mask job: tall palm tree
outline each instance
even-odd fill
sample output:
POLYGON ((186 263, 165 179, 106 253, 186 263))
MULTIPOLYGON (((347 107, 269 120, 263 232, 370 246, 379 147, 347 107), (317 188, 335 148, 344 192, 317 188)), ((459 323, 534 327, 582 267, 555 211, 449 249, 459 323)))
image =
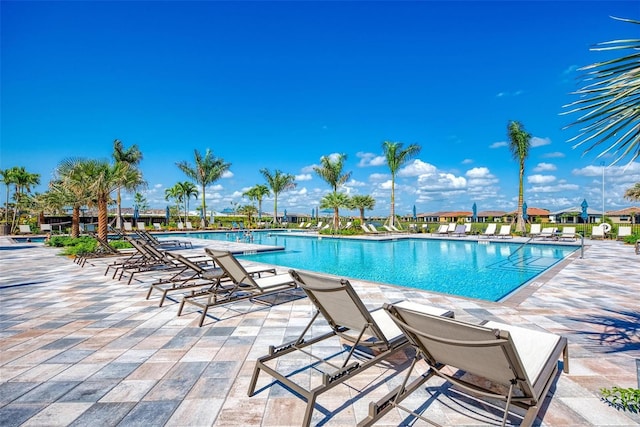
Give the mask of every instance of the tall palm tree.
POLYGON ((277 220, 277 207, 278 195, 283 192, 293 189, 296 185, 294 176, 290 174, 286 174, 279 170, 272 172, 265 168, 264 168, 259 171, 264 177, 274 195, 274 225, 277 220))
POLYGON ((14 188, 14 199, 16 203, 12 222, 13 224, 12 228, 14 228, 20 213, 20 209, 21 205, 24 201, 26 195, 31 192, 32 187, 40 183, 40 175, 36 173, 31 173, 26 170, 25 167, 14 167, 11 172, 14 188))
POLYGON ((403 143, 397 142, 384 141, 382 145, 387 164, 391 173, 391 199, 390 216, 389 221, 390 225, 395 225, 395 180, 398 170, 412 158, 418 155, 421 149, 420 145, 412 144, 403 149, 403 143))
POLYGON ((8 168, 0 171, 1 181, 6 187, 5 215, 5 220, 6 224, 9 224, 9 207, 10 187, 15 184, 14 172, 16 168, 8 168))
MULTIPOLYGON (((585 86, 571 94, 579 96, 577 100, 563 107, 571 109, 562 114, 580 113, 582 115, 564 129, 576 125, 580 126, 579 134, 568 141, 575 142, 574 148, 588 143, 585 153, 605 142, 609 142, 597 158, 611 151, 615 156, 613 164, 630 155, 630 162, 640 157, 640 83, 640 68, 638 64, 640 45, 640 39, 632 38, 601 43, 590 49, 594 51, 625 51, 623 56, 586 66, 578 70, 585 72, 583 78, 585 86)), ((614 19, 640 26, 640 21, 612 17, 614 19)))
POLYGON ((531 136, 524 128, 524 127, 519 121, 510 121, 507 126, 509 143, 509 147, 514 159, 519 162, 519 186, 518 199, 517 216, 516 231, 525 232, 525 222, 523 216, 524 191, 523 187, 524 183, 525 163, 529 153, 531 136))
POLYGON ((252 218, 252 216, 256 214, 257 210, 255 206, 251 205, 245 205, 237 208, 236 212, 242 215, 246 215, 248 224, 247 225, 248 228, 251 228, 252 218))
POLYGON ((336 231, 339 227, 339 217, 336 223, 335 217, 335 213, 338 212, 339 208, 348 208, 350 205, 350 200, 349 196, 344 193, 332 192, 333 193, 326 194, 320 201, 319 207, 323 209, 334 209, 334 228, 336 231))
POLYGON ((258 206, 257 213, 259 218, 261 218, 262 210, 262 204, 263 198, 269 195, 270 193, 269 187, 263 184, 258 184, 243 193, 243 197, 244 196, 248 197, 250 201, 254 201, 254 200, 258 202, 258 206))
POLYGON ((350 209, 358 209, 360 214, 360 218, 361 224, 365 224, 365 218, 364 216, 365 210, 372 210, 375 206, 375 200, 372 196, 368 195, 353 195, 350 200, 350 209))
MULTIPOLYGON (((135 144, 128 148, 125 148, 121 140, 115 139, 113 145, 113 158, 116 163, 122 163, 127 165, 132 168, 137 168, 143 157, 142 153, 135 144)), ((116 197, 117 208, 116 227, 121 230, 122 226, 121 199, 121 188, 126 188, 127 184, 123 182, 122 187, 117 187, 117 199, 116 197)))
POLYGON ((83 205, 93 205, 93 193, 89 190, 94 178, 94 161, 78 158, 67 158, 60 162, 55 171, 55 176, 54 180, 50 182, 49 191, 67 202, 67 205, 72 207, 72 216, 71 237, 79 237, 80 211, 83 205))
POLYGON ((631 187, 625 191, 624 196, 627 199, 631 201, 640 201, 640 183, 636 183, 633 187, 631 187))
POLYGON ((179 169, 192 180, 201 185, 203 219, 202 224, 202 228, 206 228, 206 186, 211 184, 221 178, 224 173, 230 168, 231 163, 226 163, 224 159, 215 157, 211 151, 207 149, 204 156, 196 149, 194 153, 195 166, 185 161, 181 161, 176 163, 179 169))
MULTIPOLYGON (((313 169, 319 177, 326 181, 331 186, 333 194, 337 193, 339 187, 345 184, 351 176, 351 172, 343 173, 344 162, 347 158, 346 154, 339 154, 334 156, 325 156, 321 157, 321 166, 314 166, 313 169)), ((334 217, 333 224, 336 230, 339 226, 339 207, 344 207, 334 204, 334 217)))

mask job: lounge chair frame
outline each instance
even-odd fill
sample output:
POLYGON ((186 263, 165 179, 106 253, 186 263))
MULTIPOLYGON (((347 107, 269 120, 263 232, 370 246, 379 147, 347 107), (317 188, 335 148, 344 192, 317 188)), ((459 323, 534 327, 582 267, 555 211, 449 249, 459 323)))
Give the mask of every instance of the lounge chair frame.
POLYGON ((473 396, 500 400, 506 402, 502 424, 504 426, 510 413, 509 409, 511 405, 526 409, 521 426, 532 426, 558 371, 558 360, 562 354, 564 372, 569 373, 569 360, 567 339, 559 336, 548 356, 540 368, 536 378, 529 378, 509 330, 500 329, 509 326, 487 321, 482 325, 474 325, 453 319, 438 318, 429 314, 419 313, 386 303, 384 308, 407 337, 416 351, 414 358, 402 384, 377 402, 370 403, 368 417, 359 423, 358 427, 370 426, 395 407, 409 413, 415 417, 434 425, 434 422, 399 404, 409 395, 432 377, 438 376, 473 396), (458 371, 451 375, 442 368, 449 366, 481 376, 493 375, 501 380, 488 379, 495 383, 502 383, 509 388, 506 394, 466 381, 457 376, 458 371), (429 370, 408 383, 419 359, 424 359, 429 366, 429 370), (426 318, 426 325, 437 326, 437 332, 411 326, 422 322, 414 320, 416 316, 426 318), (476 365, 463 367, 452 365, 457 362, 462 365, 476 365), (520 391, 520 395, 514 396, 516 389, 520 391), (472 350, 474 355, 469 359, 472 350), (463 337, 456 339, 458 335, 463 337))
MULTIPOLYGON (((318 396, 407 347, 409 342, 404 335, 398 334, 393 337, 386 337, 374 314, 378 310, 368 311, 348 280, 289 270, 299 288, 303 289, 316 308, 316 312, 297 339, 279 346, 270 346, 268 354, 257 359, 248 391, 249 397, 254 394, 260 372, 265 371, 278 381, 304 398, 307 402, 304 418, 301 425, 306 427, 310 425, 315 403, 318 396), (282 356, 296 351, 300 351, 318 362, 309 365, 318 370, 320 365, 329 365, 334 371, 322 372, 321 384, 308 389, 290 379, 288 374, 284 374, 271 367, 267 363, 282 356), (328 358, 319 357, 305 348, 334 337, 338 337, 349 343, 350 349, 344 361, 339 364, 333 362, 328 358), (329 325, 331 331, 315 337, 305 338, 321 315, 329 325), (367 352, 366 357, 352 362, 352 357, 358 349, 358 355, 363 355, 362 349, 375 349, 375 352, 367 352)), ((453 312, 442 310, 443 315, 453 316, 453 312)))
POLYGON ((280 292, 296 289, 296 283, 287 274, 276 274, 272 276, 254 278, 254 274, 240 264, 231 252, 215 250, 206 247, 205 251, 224 272, 226 277, 230 278, 230 284, 223 286, 214 286, 209 289, 202 290, 183 297, 178 310, 178 317, 182 314, 185 304, 191 304, 202 310, 198 326, 203 326, 209 308, 216 306, 269 295, 280 292))

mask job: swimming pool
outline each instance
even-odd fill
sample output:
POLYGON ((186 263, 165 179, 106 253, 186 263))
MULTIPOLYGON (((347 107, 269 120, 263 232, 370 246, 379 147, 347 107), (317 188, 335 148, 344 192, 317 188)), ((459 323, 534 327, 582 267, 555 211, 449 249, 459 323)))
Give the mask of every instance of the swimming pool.
MULTIPOLYGON (((275 234, 258 232, 253 234, 253 243, 284 246, 286 250, 237 256, 242 259, 288 267, 332 274, 340 276, 494 301, 498 301, 577 250, 578 246, 507 243, 493 241, 422 239, 412 238, 382 241, 354 239, 341 239, 293 236, 286 233, 275 234)), ((223 240, 242 240, 241 233, 191 233, 186 236, 223 240)))

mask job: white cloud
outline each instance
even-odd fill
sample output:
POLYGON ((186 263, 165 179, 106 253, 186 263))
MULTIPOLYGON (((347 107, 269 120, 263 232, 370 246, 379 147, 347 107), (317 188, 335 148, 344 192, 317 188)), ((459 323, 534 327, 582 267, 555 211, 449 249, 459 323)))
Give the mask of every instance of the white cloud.
POLYGON ((532 137, 530 141, 531 147, 538 147, 548 145, 552 144, 550 138, 545 138, 535 137, 536 136, 532 137))
POLYGON ((561 152, 551 152, 543 155, 542 157, 547 158, 564 158, 565 156, 565 154, 561 152))
POLYGON ((490 172, 488 168, 484 167, 476 167, 478 168, 473 168, 467 171, 465 175, 470 178, 483 178, 490 174, 490 172))
POLYGON ((370 175, 369 176, 369 180, 372 181, 381 181, 389 178, 389 174, 375 173, 370 175))
POLYGON ((381 189, 388 190, 392 189, 391 188, 391 180, 388 180, 383 182, 379 185, 381 189))
POLYGON ((216 184, 208 187, 207 188, 208 191, 219 191, 223 190, 224 187, 220 184, 216 184))
POLYGON ((570 191, 575 191, 581 188, 577 185, 573 184, 561 184, 553 186, 537 186, 531 187, 528 191, 532 192, 545 193, 555 192, 570 191))
POLYGON ((229 170, 226 171, 222 173, 221 178, 226 179, 231 178, 235 175, 229 170))
POLYGON ((498 148, 504 147, 508 146, 508 143, 505 141, 501 141, 499 142, 495 142, 490 145, 489 148, 493 149, 498 148))
POLYGON ((430 175, 426 174, 422 175, 418 178, 418 185, 420 190, 427 191, 439 191, 465 188, 467 184, 466 178, 462 177, 458 177, 450 173, 439 173, 436 175, 430 175))
POLYGON ((303 173, 305 174, 295 175, 295 181, 307 181, 312 180, 312 175, 307 173, 303 173))
POLYGON ((414 161, 398 171, 398 176, 403 177, 412 177, 424 175, 433 175, 436 171, 436 167, 428 163, 422 161, 416 158, 414 161))
POLYGON ((554 164, 541 162, 543 163, 538 163, 538 164, 533 170, 533 171, 538 172, 553 171, 557 170, 557 168, 554 164))
POLYGON ((462 164, 472 164, 474 161, 471 159, 464 159, 462 162, 462 164))
POLYGON ((163 187, 163 184, 156 184, 155 183, 154 188, 159 189, 163 187))
POLYGON ((315 164, 311 164, 313 165, 304 166, 306 167, 301 168, 301 172, 304 174, 309 174, 314 172, 314 168, 318 166, 315 164))
POLYGON ((531 184, 547 184, 555 181, 556 177, 551 175, 547 175, 535 174, 527 177, 527 182, 531 184))
POLYGON ((386 164, 386 160, 384 156, 380 156, 373 153, 359 152, 355 154, 360 160, 357 166, 359 167, 380 166, 386 164))
POLYGON ((348 187, 362 187, 366 185, 366 183, 360 181, 354 180, 356 179, 352 179, 346 183, 345 186, 348 187))

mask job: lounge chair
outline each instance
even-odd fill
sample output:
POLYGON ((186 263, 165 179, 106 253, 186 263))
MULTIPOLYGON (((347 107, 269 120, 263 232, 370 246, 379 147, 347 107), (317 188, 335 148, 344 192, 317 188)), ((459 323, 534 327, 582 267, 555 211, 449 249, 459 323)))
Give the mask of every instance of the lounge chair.
POLYGON ((451 223, 449 223, 448 226, 447 233, 450 234, 454 232, 457 226, 457 223, 453 222, 451 223))
POLYGON ((22 234, 32 234, 32 232, 29 224, 22 224, 20 225, 19 226, 19 233, 22 234))
POLYGON ((43 233, 50 233, 52 232, 52 228, 51 224, 43 223, 41 224, 40 225, 40 232, 43 233))
POLYGON ((402 230, 398 228, 394 225, 389 225, 389 228, 393 231, 391 232, 398 233, 408 233, 408 230, 402 230))
POLYGON ((84 267, 87 261, 94 258, 119 257, 130 257, 136 254, 136 249, 130 250, 126 249, 122 250, 117 250, 113 247, 105 240, 101 238, 95 233, 88 233, 97 241, 98 245, 93 252, 80 252, 75 255, 74 262, 82 267, 84 267))
POLYGON ((591 239, 604 239, 605 235, 605 231, 603 227, 600 225, 597 226, 593 226, 592 229, 591 235, 591 239))
POLYGON ((380 233, 376 230, 375 232, 372 232, 370 228, 365 224, 361 224, 361 228, 364 232, 366 234, 378 234, 380 233))
POLYGON ((160 223, 153 223, 154 230, 158 231, 162 231, 162 227, 160 223))
POLYGON ((465 233, 467 234, 471 234, 472 230, 472 223, 468 222, 466 223, 465 224, 465 233))
MULTIPOLYGON (((227 278, 225 272, 220 268, 213 266, 202 265, 180 254, 171 252, 165 252, 164 255, 172 261, 180 271, 174 272, 169 276, 161 278, 150 285, 146 298, 148 301, 153 291, 159 291, 163 293, 159 303, 161 307, 169 292, 183 291, 195 288, 203 288, 208 285, 210 287, 206 291, 211 292, 213 287, 220 287, 223 280, 227 278)), ((245 268, 248 273, 255 277, 260 277, 265 273, 276 274, 276 268, 267 266, 254 266, 245 268)))
MULTIPOLYGON (((369 416, 358 425, 367 427, 395 407, 406 411, 410 410, 400 405, 401 401, 436 374, 463 392, 479 399, 487 398, 492 408, 496 408, 494 399, 506 402, 502 426, 506 423, 512 405, 526 410, 521 426, 529 426, 533 423, 558 372, 558 358, 563 357, 563 369, 566 374, 569 370, 567 339, 554 334, 526 329, 496 322, 489 322, 479 325, 419 312, 396 305, 385 304, 384 308, 407 337, 416 351, 413 362, 402 384, 378 402, 369 404, 369 416), (430 368, 416 379, 409 383, 417 361, 422 358, 430 368)), ((422 415, 412 414, 428 422, 422 415)), ((469 405, 469 400, 465 399, 465 405, 469 405)))
POLYGON ((632 231, 631 226, 619 226, 618 229, 617 239, 620 240, 632 235, 632 231))
POLYGON ((380 233, 380 232, 375 225, 371 224, 369 224, 367 225, 369 229, 372 234, 376 234, 380 233))
POLYGON ((576 231, 576 227, 574 226, 564 226, 562 230, 561 234, 558 236, 560 240, 571 240, 575 241, 577 238, 576 231))
POLYGON ((194 305, 202 310, 199 326, 202 326, 208 310, 211 307, 247 299, 251 299, 289 290, 296 289, 295 283, 288 274, 279 274, 263 277, 254 278, 252 274, 235 258, 231 252, 206 248, 205 251, 225 273, 233 284, 223 288, 217 287, 183 297, 178 312, 178 317, 182 313, 185 303, 194 305))
POLYGON ((176 226, 178 230, 184 230, 185 226, 184 228, 184 223, 180 221, 179 221, 176 226))
POLYGON ((137 233, 139 237, 154 246, 161 247, 177 247, 192 248, 193 246, 192 242, 188 240, 170 239, 164 239, 160 240, 150 233, 145 230, 138 230, 137 233))
POLYGON ((146 227, 145 222, 140 221, 138 222, 137 223, 137 229, 141 231, 146 231, 146 227))
POLYGON ((190 221, 186 221, 185 224, 187 230, 194 230, 194 227, 193 227, 191 222, 190 221))
POLYGON ((350 229, 352 227, 353 223, 352 221, 348 221, 344 226, 344 227, 341 228, 345 230, 347 229, 350 229))
POLYGON ((128 232, 129 232, 133 231, 133 227, 131 222, 123 222, 123 229, 128 232))
MULTIPOLYGON (((276 347, 271 346, 268 354, 257 359, 248 392, 249 397, 254 394, 260 372, 265 371, 288 388, 306 399, 307 406, 301 425, 305 427, 310 425, 317 397, 348 379, 388 358, 395 353, 406 348, 409 341, 393 323, 385 311, 379 309, 369 312, 352 287, 348 280, 298 271, 290 270, 291 275, 299 287, 303 289, 317 310, 298 338, 293 341, 276 347), (302 385, 294 381, 291 372, 281 373, 288 365, 294 373, 309 370, 321 370, 322 378, 321 384, 302 385), (324 341, 332 338, 341 338, 343 343, 350 348, 345 360, 341 357, 345 351, 334 354, 325 347, 324 341), (288 360, 276 360, 295 351, 313 359, 304 366, 291 366, 288 360), (323 316, 331 330, 316 336, 306 336, 326 322, 319 321, 323 316), (324 349, 322 355, 313 353, 314 347, 324 349), (322 370, 328 366, 335 371, 329 372, 322 370), (351 358, 357 349, 360 357, 351 358)), ((399 304, 438 316, 454 316, 451 311, 407 302, 399 304)))
POLYGON ((489 225, 488 223, 486 230, 480 235, 487 238, 495 235, 497 227, 497 224, 495 223, 491 223, 489 225))
POLYGON ((502 225, 497 235, 501 238, 512 238, 511 231, 511 225, 502 225))
POLYGON ((557 237, 556 233, 558 228, 554 227, 546 227, 544 228, 543 228, 539 235, 539 238, 544 239, 553 239, 557 237))
POLYGON ((452 236, 456 236, 460 237, 465 236, 467 232, 466 229, 466 225, 464 224, 458 224, 455 229, 451 234, 452 236))
POLYGON ((531 224, 529 233, 528 234, 530 238, 534 238, 540 235, 541 233, 541 224, 537 223, 535 224, 531 224))
POLYGON ((443 224, 439 226, 439 227, 435 232, 435 234, 442 235, 448 234, 449 232, 449 225, 445 224, 443 224))

